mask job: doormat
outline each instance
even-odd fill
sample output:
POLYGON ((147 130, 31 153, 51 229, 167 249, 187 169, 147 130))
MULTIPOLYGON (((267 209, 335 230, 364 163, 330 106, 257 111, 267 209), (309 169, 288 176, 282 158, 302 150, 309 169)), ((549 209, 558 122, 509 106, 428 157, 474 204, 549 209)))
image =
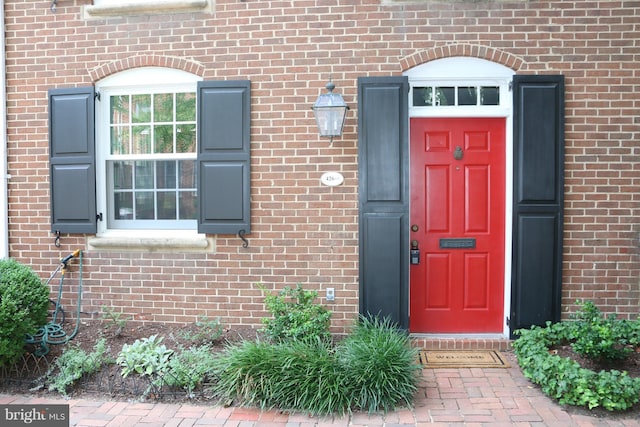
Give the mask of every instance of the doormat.
POLYGON ((420 350, 419 355, 420 361, 424 368, 506 368, 511 367, 506 360, 499 352, 492 350, 420 350))

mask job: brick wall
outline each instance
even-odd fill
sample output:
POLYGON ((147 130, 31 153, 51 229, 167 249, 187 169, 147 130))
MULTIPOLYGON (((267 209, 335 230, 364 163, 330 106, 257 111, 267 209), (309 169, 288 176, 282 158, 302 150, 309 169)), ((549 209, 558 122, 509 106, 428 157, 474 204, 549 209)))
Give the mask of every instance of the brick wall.
MULTIPOLYGON (((430 59, 459 55, 482 57, 511 67, 519 73, 563 73, 566 77, 566 186, 563 305, 569 311, 577 298, 593 299, 607 311, 633 315, 639 312, 640 150, 638 142, 640 101, 635 93, 640 86, 640 1, 431 1, 412 3, 342 0, 302 0, 290 1, 218 0, 213 14, 185 14, 124 17, 84 21, 80 10, 89 0, 60 0, 55 15, 46 1, 5 0, 7 72, 10 255, 31 265, 45 278, 61 256, 85 244, 85 236, 63 235, 58 249, 50 231, 47 117, 47 89, 91 85, 104 76, 136 66, 153 65, 177 67, 211 79, 250 79, 252 83, 252 228, 247 249, 235 236, 216 236, 216 254, 85 252, 83 312, 96 314, 103 304, 146 321, 189 322, 198 316, 219 317, 228 325, 257 325, 265 313, 257 281, 274 290, 299 282, 324 294, 325 287, 335 287, 333 328, 342 332, 358 312, 357 112, 356 83, 358 76, 395 75, 430 59), (318 137, 310 108, 330 76, 351 108, 343 136, 331 145, 318 137), (331 170, 343 172, 345 184, 334 188, 319 185, 321 173, 331 170)), ((74 293, 65 292, 65 303, 75 304, 74 293)))

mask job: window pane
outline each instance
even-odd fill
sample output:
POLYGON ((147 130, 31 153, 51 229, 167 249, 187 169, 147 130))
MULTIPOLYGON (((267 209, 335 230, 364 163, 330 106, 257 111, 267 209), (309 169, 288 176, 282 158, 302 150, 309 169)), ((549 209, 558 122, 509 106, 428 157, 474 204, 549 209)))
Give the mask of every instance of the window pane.
POLYGON ((477 87, 458 87, 458 105, 477 105, 477 87))
POLYGON ((176 161, 158 161, 156 165, 156 187, 160 189, 176 189, 176 161))
POLYGON ((173 94, 155 94, 154 97, 154 122, 173 122, 173 94))
POLYGON ((197 219, 196 204, 196 191, 181 191, 179 194, 179 219, 197 219))
POLYGON ((152 192, 135 192, 135 219, 141 220, 142 219, 154 219, 154 200, 152 192))
POLYGON ((480 91, 481 101, 481 105, 499 105, 500 103, 499 91, 499 87, 481 87, 480 91))
POLYGON ((151 95, 132 95, 132 122, 137 123, 147 123, 151 121, 151 95))
POLYGON ((127 161, 118 161, 113 163, 113 186, 115 190, 129 189, 133 189, 133 162, 127 161))
POLYGON ((196 125, 176 125, 176 153, 195 153, 196 145, 196 125))
POLYGON ((158 219, 172 220, 176 219, 176 192, 157 192, 158 215, 158 219))
POLYGON ((437 87, 435 97, 435 105, 440 106, 451 106, 455 105, 455 87, 437 87))
POLYGON ((176 93, 176 121, 196 121, 196 97, 195 93, 176 93))
POLYGON ((136 161, 135 164, 135 189, 152 189, 154 184, 154 161, 136 161))
POLYGON ((433 87, 414 87, 413 92, 413 106, 433 106, 433 87))
POLYGON ((180 171, 179 180, 179 188, 184 189, 194 189, 196 186, 196 182, 195 161, 189 160, 179 161, 179 173, 180 171))
POLYGON ((160 125, 158 126, 154 126, 154 153, 173 153, 173 125, 160 125))
POLYGON ((129 123, 129 95, 120 95, 118 96, 110 96, 110 107, 111 111, 110 116, 111 124, 120 124, 129 123))
POLYGON ((110 150, 111 154, 129 154, 129 127, 118 126, 111 128, 111 135, 110 150))
POLYGON ((133 154, 151 154, 151 130, 149 126, 132 126, 133 138, 133 154))
POLYGON ((133 193, 129 192, 125 193, 114 193, 114 216, 116 220, 129 220, 133 219, 133 193))

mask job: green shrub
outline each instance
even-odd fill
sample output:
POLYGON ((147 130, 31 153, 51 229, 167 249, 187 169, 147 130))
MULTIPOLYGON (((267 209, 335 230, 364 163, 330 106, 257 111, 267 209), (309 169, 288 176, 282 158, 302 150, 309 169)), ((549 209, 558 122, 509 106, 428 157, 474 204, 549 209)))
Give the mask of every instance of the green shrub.
POLYGON ((614 314, 604 317, 601 312, 590 300, 581 304, 579 310, 572 316, 575 320, 571 329, 572 334, 569 338, 573 349, 580 355, 599 362, 609 362, 626 358, 634 350, 629 346, 632 333, 632 327, 626 320, 618 320, 614 314))
POLYGON ((410 405, 417 388, 421 366, 417 363, 418 353, 416 349, 412 348, 408 334, 398 329, 389 319, 369 318, 363 317, 349 336, 340 345, 337 352, 343 369, 347 374, 347 382, 352 400, 352 407, 373 411, 382 410, 389 411, 401 403, 410 405))
POLYGON ((640 400, 640 378, 630 378, 627 373, 614 370, 595 372, 581 367, 576 361, 550 353, 549 349, 554 345, 570 340, 575 332, 573 322, 562 322, 554 324, 548 323, 546 327, 533 327, 529 329, 515 331, 519 338, 513 342, 513 347, 524 376, 533 382, 540 385, 543 392, 563 404, 586 407, 590 409, 601 407, 611 411, 629 409, 640 400))
POLYGON ((92 353, 88 354, 78 346, 73 346, 67 347, 59 357, 55 360, 54 367, 58 372, 54 375, 49 376, 49 391, 57 391, 66 396, 68 387, 84 375, 89 375, 98 371, 104 364, 113 363, 112 359, 108 356, 107 351, 106 339, 102 338, 96 342, 92 353))
POLYGON ((49 303, 49 290, 31 268, 16 261, 10 260, 0 260, 0 326, 0 366, 13 364, 24 352, 25 338, 28 334, 33 334, 46 323, 49 303))
POLYGON ((264 331, 269 338, 275 342, 281 342, 291 340, 306 340, 314 342, 318 339, 329 342, 331 338, 330 325, 331 312, 324 307, 313 303, 317 296, 317 292, 304 290, 299 283, 295 289, 286 287, 275 295, 270 294, 265 297, 265 303, 268 310, 274 317, 262 319, 265 326, 264 331))
POLYGON ((208 378, 212 378, 215 365, 215 358, 211 348, 209 345, 198 346, 187 349, 183 349, 173 354, 168 363, 168 370, 161 380, 168 386, 184 388, 189 395, 208 378))
POLYGON ((182 337, 187 340, 197 343, 211 343, 219 339, 223 335, 224 329, 219 319, 209 319, 205 316, 199 319, 195 324, 196 328, 197 328, 195 332, 186 332, 182 334, 182 337))
POLYGON ((168 371, 169 367, 169 359, 174 352, 161 343, 163 338, 153 334, 153 336, 137 340, 132 344, 124 344, 115 362, 122 367, 121 375, 126 378, 130 373, 136 373, 143 376, 153 376, 162 375, 168 371))
POLYGON ((397 329, 387 320, 364 320, 342 344, 334 348, 325 340, 290 340, 274 344, 261 342, 248 342, 228 347, 216 361, 215 373, 217 381, 215 390, 221 398, 241 404, 286 410, 307 412, 316 415, 343 414, 354 409, 366 409, 371 412, 379 410, 391 410, 400 404, 410 404, 417 387, 419 368, 416 351, 410 347, 407 334, 397 329))

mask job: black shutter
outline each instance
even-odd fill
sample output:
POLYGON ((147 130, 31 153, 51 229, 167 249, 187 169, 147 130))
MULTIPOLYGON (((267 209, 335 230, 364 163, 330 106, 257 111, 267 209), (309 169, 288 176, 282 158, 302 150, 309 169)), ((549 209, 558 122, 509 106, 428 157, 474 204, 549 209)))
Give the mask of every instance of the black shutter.
POLYGON ((513 220, 512 297, 510 326, 512 332, 517 329, 559 321, 561 312, 563 208, 564 194, 564 79, 561 75, 547 76, 515 75, 514 80, 514 197, 513 220))
POLYGON ((358 79, 359 170, 360 260, 360 314, 387 316, 404 328, 408 328, 409 219, 408 120, 408 81, 406 77, 369 77, 358 79))
POLYGON ((241 230, 250 233, 250 81, 203 81, 198 83, 198 155, 197 159, 199 208, 198 231, 202 233, 215 234, 235 234, 241 230))
POLYGON ((96 216, 95 174, 94 91, 93 86, 84 88, 54 89, 49 91, 50 192, 52 231, 63 233, 97 233, 96 216))

